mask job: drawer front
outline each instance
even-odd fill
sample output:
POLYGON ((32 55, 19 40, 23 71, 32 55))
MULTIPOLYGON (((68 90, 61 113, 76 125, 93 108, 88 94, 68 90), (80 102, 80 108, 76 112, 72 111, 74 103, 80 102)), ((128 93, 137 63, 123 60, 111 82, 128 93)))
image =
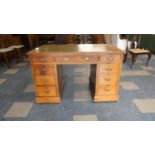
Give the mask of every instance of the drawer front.
POLYGON ((100 73, 105 72, 118 72, 119 66, 119 64, 103 64, 105 65, 100 66, 102 65, 99 65, 99 71, 100 73))
POLYGON ((44 97, 49 96, 56 96, 57 94, 56 90, 56 86, 39 86, 37 87, 36 88, 36 95, 39 96, 46 96, 44 97))
POLYGON ((81 57, 81 61, 84 62, 97 62, 98 61, 98 57, 94 55, 89 56, 91 55, 84 55, 82 56, 81 57))
POLYGON ((118 75, 116 74, 107 75, 109 74, 106 75, 106 74, 102 76, 99 76, 98 78, 98 82, 97 80, 98 84, 99 85, 112 84, 116 84, 118 80, 118 75))
POLYGON ((52 76, 48 76, 44 75, 45 76, 36 76, 36 84, 39 85, 55 85, 56 84, 55 77, 51 75, 52 76))
POLYGON ((93 62, 97 62, 98 60, 98 56, 93 55, 89 56, 91 55, 63 55, 59 56, 56 56, 56 62, 59 63, 75 63, 82 62, 80 63, 84 62, 82 63, 93 62))
POLYGON ((102 85, 98 86, 98 87, 96 91, 96 95, 105 95, 116 94, 117 93, 117 89, 116 85, 107 85, 109 84, 105 85, 101 86, 102 85))
POLYGON ((104 54, 106 55, 100 56, 100 61, 106 63, 117 63, 121 62, 121 58, 120 55, 108 54, 104 54))
POLYGON ((31 58, 32 62, 35 63, 48 63, 56 61, 55 60, 54 56, 46 55, 32 55, 31 58))
POLYGON ((53 65, 49 65, 45 64, 47 65, 41 64, 35 64, 34 66, 33 64, 33 69, 35 74, 38 75, 54 75, 54 66, 53 65))
POLYGON ((81 61, 81 57, 76 55, 75 56, 71 55, 59 55, 61 56, 56 56, 56 62, 59 63, 67 63, 74 62, 72 63, 76 62, 80 62, 81 61))

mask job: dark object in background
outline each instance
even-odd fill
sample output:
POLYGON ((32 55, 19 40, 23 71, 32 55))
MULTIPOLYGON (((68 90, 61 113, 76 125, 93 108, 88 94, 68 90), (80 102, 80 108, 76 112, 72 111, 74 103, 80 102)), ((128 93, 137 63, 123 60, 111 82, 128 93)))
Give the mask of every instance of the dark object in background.
POLYGON ((56 34, 55 37, 55 44, 66 44, 67 43, 67 39, 65 34, 56 34))
POLYGON ((126 34, 120 34, 119 37, 120 35, 120 39, 127 39, 128 35, 126 34))
POLYGON ((21 39, 22 44, 23 44, 25 49, 30 49, 29 40, 28 39, 28 35, 26 34, 12 34, 12 36, 19 36, 21 39))

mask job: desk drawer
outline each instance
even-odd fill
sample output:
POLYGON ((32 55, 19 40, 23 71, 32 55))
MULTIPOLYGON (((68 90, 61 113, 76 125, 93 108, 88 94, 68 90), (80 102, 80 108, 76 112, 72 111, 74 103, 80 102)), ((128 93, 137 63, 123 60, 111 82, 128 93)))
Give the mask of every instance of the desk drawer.
POLYGON ((96 91, 96 95, 97 95, 101 96, 99 95, 105 95, 116 94, 117 90, 117 89, 116 85, 104 85, 102 86, 98 86, 97 90, 96 91))
POLYGON ((118 75, 116 74, 109 74, 111 75, 106 74, 102 76, 99 76, 98 78, 98 82, 97 80, 98 84, 99 85, 112 84, 116 84, 118 80, 118 75))
POLYGON ((82 62, 80 63, 91 62, 97 62, 98 61, 98 57, 94 55, 89 56, 91 55, 62 55, 60 56, 56 56, 56 62, 59 63, 78 63, 82 62))
POLYGON ((61 56, 56 56, 56 62, 61 64, 62 63, 69 63, 74 62, 72 63, 76 62, 80 62, 81 61, 81 57, 76 55, 72 56, 74 55, 59 55, 61 56))
POLYGON ((97 62, 98 61, 98 57, 94 55, 85 55, 81 56, 81 61, 84 62, 97 62))
POLYGON ((54 65, 50 64, 52 65, 48 64, 43 65, 45 64, 35 64, 34 66, 33 64, 33 69, 35 74, 38 75, 54 75, 54 65))
POLYGON ((55 78, 52 74, 51 76, 45 75, 42 76, 41 74, 40 76, 36 76, 36 84, 39 85, 55 85, 56 83, 55 78))
POLYGON ((32 63, 47 63, 54 62, 55 61, 55 57, 50 55, 32 55, 31 57, 32 63))
POLYGON ((99 72, 101 73, 106 72, 110 73, 108 72, 118 72, 119 66, 119 64, 108 64, 100 65, 99 63, 99 72))
POLYGON ((120 63, 121 62, 121 58, 120 55, 110 54, 106 54, 102 56, 100 56, 100 61, 106 63, 120 63))
POLYGON ((56 86, 37 86, 36 89, 36 95, 39 96, 56 96, 57 95, 56 86))

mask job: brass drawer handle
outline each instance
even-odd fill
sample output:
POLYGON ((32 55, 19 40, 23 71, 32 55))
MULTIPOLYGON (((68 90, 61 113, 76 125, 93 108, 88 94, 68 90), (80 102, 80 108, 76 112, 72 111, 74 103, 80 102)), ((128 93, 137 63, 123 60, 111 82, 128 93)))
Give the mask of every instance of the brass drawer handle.
POLYGON ((41 68, 42 73, 43 72, 46 72, 46 68, 41 68))
POLYGON ((110 91, 110 89, 104 89, 104 91, 110 91))
POLYGON ((49 94, 51 92, 47 89, 46 89, 43 91, 47 94, 49 94))
POLYGON ((39 60, 43 62, 47 60, 46 59, 42 57, 43 58, 39 58, 41 59, 39 60))
POLYGON ((106 81, 110 81, 112 79, 110 78, 105 78, 106 81))
POLYGON ((107 56, 107 61, 112 61, 113 59, 113 57, 109 56, 108 58, 107 56))
POLYGON ((87 61, 90 59, 87 57, 84 59, 87 61))
POLYGON ((67 57, 65 57, 64 60, 67 61, 70 59, 67 57))
POLYGON ((42 82, 47 83, 48 83, 48 80, 46 79, 42 79, 42 82))
POLYGON ((112 71, 112 68, 106 68, 106 71, 112 71))
POLYGON ((110 85, 105 85, 104 90, 105 91, 110 91, 110 85))
POLYGON ((109 88, 111 86, 109 85, 105 85, 106 88, 109 88))
POLYGON ((44 75, 44 73, 45 75, 47 71, 46 68, 42 68, 40 71, 40 74, 44 75))

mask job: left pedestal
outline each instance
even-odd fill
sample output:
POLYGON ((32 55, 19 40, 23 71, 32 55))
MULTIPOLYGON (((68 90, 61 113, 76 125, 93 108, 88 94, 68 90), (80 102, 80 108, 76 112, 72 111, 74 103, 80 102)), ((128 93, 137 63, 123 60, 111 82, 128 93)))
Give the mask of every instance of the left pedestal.
POLYGON ((63 82, 61 74, 61 66, 55 64, 45 63, 36 63, 32 62, 32 59, 30 59, 31 61, 33 77, 33 80, 35 84, 36 102, 37 103, 61 103, 61 99, 63 84, 63 82))

